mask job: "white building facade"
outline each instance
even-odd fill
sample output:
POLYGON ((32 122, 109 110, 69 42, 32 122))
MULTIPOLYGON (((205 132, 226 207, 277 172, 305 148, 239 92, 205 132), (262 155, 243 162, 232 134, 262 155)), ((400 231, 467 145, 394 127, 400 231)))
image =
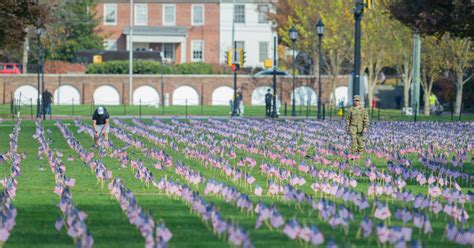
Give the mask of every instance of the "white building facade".
POLYGON ((220 19, 219 23, 220 27, 220 57, 224 63, 227 51, 233 47, 232 38, 237 42, 237 48, 243 48, 246 54, 246 62, 243 67, 264 67, 264 60, 273 58, 273 38, 275 34, 272 28, 272 24, 267 17, 267 13, 273 9, 272 3, 275 0, 221 0, 220 7, 220 19), (234 36, 233 33, 233 21, 234 22, 234 36))

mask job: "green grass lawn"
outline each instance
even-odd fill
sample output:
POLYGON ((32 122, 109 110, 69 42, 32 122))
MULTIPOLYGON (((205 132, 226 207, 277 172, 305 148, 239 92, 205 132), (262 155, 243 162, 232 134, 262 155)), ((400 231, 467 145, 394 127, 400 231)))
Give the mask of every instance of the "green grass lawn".
MULTIPOLYGON (((118 105, 114 106, 106 106, 107 109, 111 116, 163 116, 230 116, 230 106, 169 106, 164 108, 152 106, 137 106, 118 105)), ((91 116, 96 106, 88 105, 52 105, 52 114, 63 116, 91 116)), ((384 109, 380 110, 369 111, 372 120, 378 120, 380 115, 380 120, 391 120, 414 121, 414 116, 406 116, 402 114, 400 110, 384 109)), ((427 116, 423 115, 417 116, 417 121, 458 121, 460 116, 451 116, 451 112, 446 112, 441 116, 427 116)), ((265 117, 265 106, 245 106, 243 116, 248 117, 265 117)), ((296 116, 313 118, 317 117, 317 107, 296 106, 296 116)), ((36 106, 23 105, 19 109, 20 114, 25 118, 30 118, 36 116, 36 106)), ((331 107, 325 106, 324 113, 326 119, 334 120, 340 118, 338 109, 331 107)), ((7 104, 0 105, 0 118, 8 119, 12 117, 10 110, 11 106, 7 104)), ((280 110, 280 116, 291 116, 291 105, 287 105, 286 113, 283 105, 280 110)), ((470 121, 474 120, 474 115, 470 114, 461 114, 461 120, 466 121, 470 121)))
MULTIPOLYGON (((64 230, 56 231, 54 224, 60 213, 56 205, 60 198, 53 192, 55 180, 46 159, 37 158, 39 143, 31 137, 35 131, 35 123, 31 121, 23 121, 21 127, 18 153, 26 153, 26 160, 22 160, 21 169, 22 174, 18 178, 18 191, 13 203, 18 208, 17 224, 13 229, 11 236, 6 243, 6 247, 73 247, 73 241, 64 230), (40 170, 41 165, 46 169, 40 170)), ((54 125, 54 121, 43 121, 43 128, 52 132, 45 132, 45 136, 51 140, 50 145, 51 150, 61 150, 64 154, 63 161, 66 167, 66 175, 76 179, 76 186, 71 189, 73 200, 79 209, 87 213, 87 226, 94 239, 94 247, 144 247, 144 240, 139 231, 130 223, 117 202, 108 192, 107 185, 103 186, 98 183, 93 172, 79 158, 78 154, 69 147, 58 128, 54 125), (75 161, 65 160, 70 154, 75 161)), ((207 224, 203 223, 199 217, 190 211, 189 207, 184 201, 164 194, 154 187, 148 187, 134 176, 134 172, 129 168, 121 168, 118 161, 109 157, 100 158, 114 175, 120 177, 128 188, 133 192, 142 208, 151 213, 156 222, 162 219, 173 234, 169 247, 229 247, 227 241, 214 235, 207 224)), ((326 241, 333 239, 339 244, 350 244, 354 247, 377 247, 375 239, 355 239, 358 225, 363 216, 355 213, 355 221, 351 223, 348 236, 340 229, 333 230, 328 224, 318 219, 316 212, 310 211, 309 205, 303 205, 301 211, 296 204, 287 202, 279 197, 258 197, 247 187, 234 183, 221 173, 211 168, 206 168, 198 161, 183 154, 182 149, 186 148, 186 143, 178 143, 179 151, 174 150, 169 144, 161 146, 152 143, 143 136, 133 135, 147 146, 162 149, 172 156, 174 161, 182 161, 188 166, 208 179, 214 179, 233 186, 241 192, 250 195, 254 204, 261 200, 268 206, 274 203, 286 220, 295 217, 300 223, 317 225, 324 234, 326 241)), ((280 231, 270 229, 264 226, 259 229, 255 229, 256 214, 243 214, 235 205, 225 202, 221 197, 211 196, 203 196, 206 201, 215 205, 224 218, 234 220, 247 230, 256 247, 303 247, 303 243, 290 240, 280 231)), ((446 218, 442 213, 438 219, 431 219, 434 231, 431 241, 414 229, 413 234, 414 238, 423 239, 427 247, 459 247, 442 238, 446 218)), ((156 179, 165 176, 181 183, 187 183, 173 168, 158 170, 153 167, 153 161, 136 148, 130 147, 127 150, 131 159, 144 161, 146 166, 154 173, 156 179)), ((64 121, 83 147, 91 151, 97 151, 92 147, 93 139, 85 133, 77 133, 78 128, 70 121, 64 121)), ((8 136, 13 128, 13 122, 4 120, 0 127, 0 154, 8 150, 8 136)), ((255 177, 260 186, 267 189, 267 178, 256 169, 241 168, 246 172, 255 177)), ((212 112, 216 115, 226 115, 228 108, 206 107, 206 111, 212 112)), ((426 191, 426 187, 407 185, 415 194, 426 191)), ((2 163, 0 169, 1 176, 5 176, 9 173, 8 163, 2 163)), ((111 134, 110 138, 117 148, 126 144, 111 134)), ((356 190, 367 192, 367 183, 360 180, 356 190)), ((190 187, 197 193, 204 195, 204 185, 190 187)), ((108 108, 112 115, 119 115, 120 107, 108 108)), ((300 189, 309 194, 313 194, 309 183, 300 189)), ((249 112, 256 114, 264 108, 249 107, 249 112)), ((87 107, 78 108, 78 113, 89 114, 87 107)), ((162 109, 146 108, 147 115, 162 109)), ((374 159, 379 167, 383 167, 386 161, 374 159)), ((403 203, 394 201, 391 206, 401 207, 403 203)), ((474 217, 471 203, 466 210, 474 217)), ((168 110, 173 113, 177 113, 179 107, 173 107, 168 110)), ((199 108, 195 106, 190 113, 199 113, 199 108)), ((132 125, 132 120, 125 120, 125 124, 132 125)), ((258 163, 263 161, 262 157, 256 156, 258 163)), ((473 188, 463 186, 463 190, 473 190, 473 188)), ((303 175, 294 169, 290 170, 298 175, 303 175)), ((393 217, 392 224, 400 224, 393 217)), ((162 137, 169 138, 167 134, 158 134, 162 137)), ((67 115, 67 108, 60 109, 67 115)), ((151 120, 146 120, 145 124, 151 124, 151 120)), ((313 180, 305 175, 307 181, 313 180)), ((474 223, 469 219, 468 224, 474 223)))

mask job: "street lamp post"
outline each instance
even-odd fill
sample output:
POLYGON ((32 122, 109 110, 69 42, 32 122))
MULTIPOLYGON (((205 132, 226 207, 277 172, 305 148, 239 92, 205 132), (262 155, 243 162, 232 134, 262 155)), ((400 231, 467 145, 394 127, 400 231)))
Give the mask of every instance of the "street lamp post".
POLYGON ((361 94, 360 93, 360 78, 361 50, 361 46, 360 48, 361 42, 361 22, 363 15, 364 9, 364 5, 363 0, 356 0, 354 11, 355 27, 355 40, 354 61, 354 65, 352 94, 353 96, 361 94))
POLYGON ((295 53, 296 47, 295 49, 295 44, 298 38, 298 31, 295 27, 294 24, 291 29, 289 31, 290 38, 292 42, 293 56, 292 67, 293 71, 292 88, 292 116, 296 116, 295 101, 296 96, 295 91, 295 53))
POLYGON ((322 100, 321 102, 322 92, 321 80, 322 62, 323 64, 322 55, 322 39, 324 31, 324 25, 322 21, 322 19, 320 19, 316 27, 318 36, 319 61, 318 80, 318 108, 317 119, 321 119, 321 108, 322 100))
POLYGON ((40 98, 41 94, 41 78, 40 80, 42 70, 41 59, 42 55, 41 36, 43 32, 43 29, 41 28, 37 28, 36 31, 37 40, 38 44, 38 54, 37 73, 37 111, 36 118, 40 118, 41 117, 42 109, 40 98))
POLYGON ((273 95, 272 100, 273 104, 272 105, 271 118, 278 118, 276 105, 277 103, 276 99, 277 97, 276 76, 277 66, 277 37, 278 39, 277 35, 274 36, 273 57, 273 61, 274 59, 273 66, 273 95))

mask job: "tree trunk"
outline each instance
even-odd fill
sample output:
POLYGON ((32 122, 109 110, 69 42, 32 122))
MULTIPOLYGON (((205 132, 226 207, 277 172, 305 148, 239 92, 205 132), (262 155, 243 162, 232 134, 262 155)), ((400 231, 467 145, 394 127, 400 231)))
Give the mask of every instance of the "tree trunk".
POLYGON ((455 106, 455 115, 457 115, 459 116, 461 112, 462 97, 463 89, 463 81, 462 74, 458 74, 457 76, 456 89, 457 87, 455 106))
POLYGON ((409 94, 411 79, 410 72, 409 63, 405 63, 404 68, 404 99, 404 106, 405 110, 408 109, 409 105, 410 105, 409 98, 409 94))
POLYGON ((426 90, 424 90, 424 114, 427 116, 431 115, 430 114, 430 107, 429 102, 430 92, 429 92, 426 90))

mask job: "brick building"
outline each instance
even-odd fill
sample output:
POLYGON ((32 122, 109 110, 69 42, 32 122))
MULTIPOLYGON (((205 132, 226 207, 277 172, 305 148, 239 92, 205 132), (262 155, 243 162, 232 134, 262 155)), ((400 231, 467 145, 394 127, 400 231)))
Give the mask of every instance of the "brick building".
MULTIPOLYGON (((233 47, 232 38, 237 42, 237 47, 245 50, 247 57, 245 66, 252 67, 263 67, 264 60, 271 58, 274 32, 271 24, 266 17, 267 12, 272 10, 271 4, 274 0, 134 0, 133 15, 133 49, 144 50, 163 51, 166 61, 171 63, 204 62, 214 64, 223 64, 226 51, 233 47)), ((105 50, 128 50, 130 35, 130 0, 99 0, 96 11, 100 21, 98 32, 105 37, 105 50)))
MULTIPOLYGON (((134 0, 133 17, 133 49, 163 51, 165 60, 170 63, 203 62, 217 64, 221 61, 219 57, 219 0, 134 0)), ((128 50, 130 35, 130 4, 128 0, 100 0, 96 9, 100 24, 98 30, 105 38, 105 49, 110 50, 128 50)))

